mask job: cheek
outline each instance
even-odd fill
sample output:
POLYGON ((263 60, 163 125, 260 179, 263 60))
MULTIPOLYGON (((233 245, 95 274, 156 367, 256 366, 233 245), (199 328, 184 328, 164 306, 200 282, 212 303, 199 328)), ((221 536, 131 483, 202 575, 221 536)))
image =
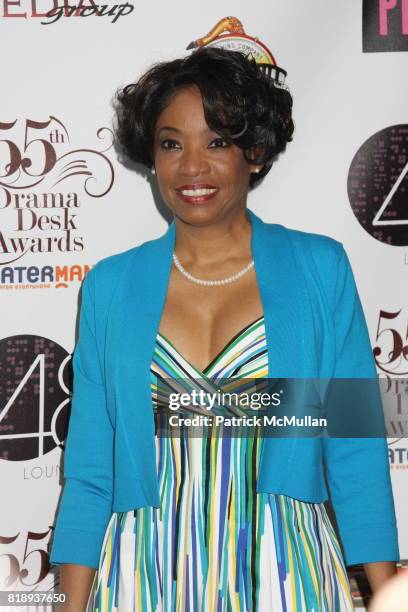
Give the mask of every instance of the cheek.
POLYGON ((235 159, 234 162, 225 167, 224 172, 220 175, 225 177, 225 182, 232 185, 233 189, 239 189, 247 186, 249 178, 249 166, 245 160, 235 159))
POLYGON ((239 148, 239 150, 234 152, 234 154, 230 160, 230 165, 236 175, 243 176, 249 173, 249 165, 244 156, 243 152, 239 148))
POLYGON ((156 171, 157 179, 162 188, 165 188, 173 183, 174 183, 176 172, 174 163, 171 163, 169 160, 165 160, 159 156, 156 157, 155 162, 156 171))

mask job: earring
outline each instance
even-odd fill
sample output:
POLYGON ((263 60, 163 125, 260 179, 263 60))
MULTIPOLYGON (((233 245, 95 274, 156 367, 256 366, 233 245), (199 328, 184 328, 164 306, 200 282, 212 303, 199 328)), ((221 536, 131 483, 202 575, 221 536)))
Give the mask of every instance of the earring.
POLYGON ((155 176, 156 172, 154 167, 153 166, 151 170, 152 174, 154 174, 155 176))

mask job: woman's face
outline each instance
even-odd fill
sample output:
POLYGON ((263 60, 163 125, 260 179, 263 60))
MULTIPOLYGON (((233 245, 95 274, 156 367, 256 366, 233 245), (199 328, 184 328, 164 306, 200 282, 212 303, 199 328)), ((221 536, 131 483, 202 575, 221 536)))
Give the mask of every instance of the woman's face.
POLYGON ((249 184, 250 172, 262 166, 252 166, 245 160, 242 149, 233 144, 229 144, 209 128, 205 120, 201 95, 197 86, 193 85, 179 90, 158 118, 155 131, 154 152, 154 163, 160 192, 164 200, 175 216, 188 223, 197 224, 211 223, 238 209, 245 208, 249 184))

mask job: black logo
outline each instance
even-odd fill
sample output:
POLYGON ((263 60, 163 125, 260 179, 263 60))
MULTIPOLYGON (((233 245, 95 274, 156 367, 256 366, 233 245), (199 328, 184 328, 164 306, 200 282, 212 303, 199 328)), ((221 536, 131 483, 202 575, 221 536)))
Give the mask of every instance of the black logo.
POLYGON ((47 338, 30 335, 19 335, 0 340, 0 458, 13 461, 23 461, 41 457, 55 448, 62 445, 67 433, 68 412, 70 405, 70 392, 72 385, 71 355, 61 346, 47 338))
POLYGON ((371 136, 360 148, 355 155, 350 166, 348 177, 348 195, 353 212, 361 225, 369 234, 378 240, 391 245, 402 246, 408 246, 408 125, 396 125, 384 129, 371 136))

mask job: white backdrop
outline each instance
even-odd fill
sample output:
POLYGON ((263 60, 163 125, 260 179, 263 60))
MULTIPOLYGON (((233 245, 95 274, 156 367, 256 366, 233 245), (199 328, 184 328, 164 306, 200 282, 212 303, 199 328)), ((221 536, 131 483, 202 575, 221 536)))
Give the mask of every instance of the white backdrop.
MULTIPOLYGON (((78 295, 83 272, 102 258, 160 235, 168 227, 155 185, 131 168, 120 165, 112 145, 113 91, 135 79, 154 62, 186 55, 187 43, 207 33, 220 18, 232 14, 241 20, 247 33, 265 42, 288 75, 287 81, 294 99, 295 137, 260 187, 249 195, 248 206, 265 220, 304 230, 327 234, 343 242, 351 262, 366 315, 373 346, 381 345, 382 355, 393 348, 391 331, 376 339, 382 328, 393 328, 405 339, 407 323, 408 246, 391 244, 393 236, 379 240, 366 231, 353 212, 348 193, 349 172, 355 154, 366 141, 385 128, 407 126, 407 55, 403 52, 362 52, 362 4, 354 0, 305 2, 301 0, 259 0, 256 5, 240 0, 197 4, 192 2, 128 4, 120 18, 64 16, 52 23, 32 13, 50 10, 53 1, 0 0, 0 49, 2 61, 2 99, 0 121, 0 306, 0 479, 3 494, 0 509, 0 582, 5 581, 13 565, 14 578, 8 589, 47 590, 53 586, 53 574, 40 575, 40 567, 46 567, 46 550, 62 484, 59 468, 62 454, 56 425, 66 406, 67 364, 75 344, 78 295), (52 193, 56 204, 60 192, 64 206, 51 208, 52 193), (379 312, 399 313, 389 322, 379 312), (71 236, 67 251, 66 228, 71 236), (19 159, 30 158, 31 167, 19 159)), ((405 438, 390 443, 393 453, 391 468, 397 511, 402 558, 408 558, 408 527, 402 516, 407 504, 408 446, 405 438)), ((388 177, 390 187, 407 160, 402 143, 397 151, 391 145, 383 154, 396 156, 388 177)), ((367 175, 358 186, 364 192, 378 169, 366 158, 367 175)), ((389 367, 397 378, 404 374, 402 357, 389 367)), ((392 12, 382 14, 398 23, 399 3, 392 12)))

